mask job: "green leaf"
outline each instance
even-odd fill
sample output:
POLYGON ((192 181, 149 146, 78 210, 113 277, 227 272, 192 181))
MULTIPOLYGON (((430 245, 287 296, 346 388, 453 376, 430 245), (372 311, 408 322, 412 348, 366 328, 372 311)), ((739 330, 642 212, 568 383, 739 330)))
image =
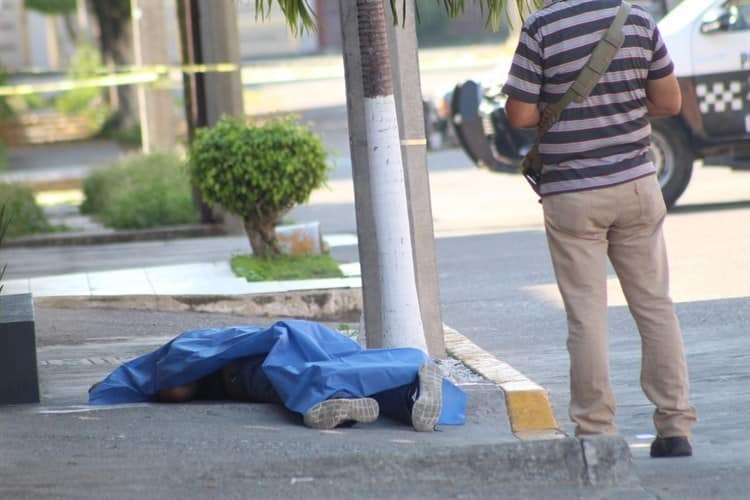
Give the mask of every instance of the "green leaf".
MULTIPOLYGON (((276 0, 275 2, 280 8, 292 33, 299 35, 316 30, 317 18, 308 0, 276 0)), ((472 0, 474 4, 478 4, 486 18, 486 25, 494 30, 498 30, 505 12, 507 24, 511 24, 510 18, 506 11, 507 1, 515 1, 522 18, 543 5, 543 0, 472 0)), ((464 14, 465 8, 465 0, 436 0, 438 4, 442 4, 447 14, 451 17, 457 17, 464 14)), ((394 22, 397 26, 401 18, 401 24, 405 23, 404 14, 406 10, 406 0, 388 0, 394 22)), ((256 18, 266 20, 270 15, 274 0, 255 0, 256 18)))

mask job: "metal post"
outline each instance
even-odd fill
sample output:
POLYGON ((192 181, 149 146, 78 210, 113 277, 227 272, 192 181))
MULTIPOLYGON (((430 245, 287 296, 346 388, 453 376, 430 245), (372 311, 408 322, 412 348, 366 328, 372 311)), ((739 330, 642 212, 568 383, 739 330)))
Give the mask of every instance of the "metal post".
MULTIPOLYGON (((157 88, 143 84, 137 87, 138 104, 141 127, 142 147, 145 153, 160 151, 171 151, 176 143, 174 101, 170 88, 157 88)), ((151 0, 132 0, 134 62, 136 66, 146 66, 168 63, 168 50, 165 32, 166 19, 163 2, 151 0)))
POLYGON ((238 70, 230 72, 205 72, 205 108, 207 125, 212 127, 224 114, 240 118, 244 118, 243 96, 240 67, 239 36, 237 22, 237 9, 236 2, 224 0, 218 2, 214 0, 198 0, 198 26, 200 30, 200 49, 203 63, 207 64, 224 63, 232 63, 237 65, 238 70))
MULTIPOLYGON (((239 70, 232 72, 211 74, 200 72, 183 72, 183 89, 185 104, 185 112, 188 128, 188 142, 192 142, 196 129, 214 125, 224 114, 242 118, 244 114, 242 87, 239 67, 240 63, 236 5, 231 1, 210 2, 206 0, 177 0, 177 9, 180 29, 181 51, 183 64, 194 65, 217 63, 236 63, 239 70)), ((223 218, 228 231, 237 231, 241 228, 235 216, 217 214, 203 201, 199 191, 196 187, 193 192, 196 206, 201 214, 201 220, 206 223, 223 218)))

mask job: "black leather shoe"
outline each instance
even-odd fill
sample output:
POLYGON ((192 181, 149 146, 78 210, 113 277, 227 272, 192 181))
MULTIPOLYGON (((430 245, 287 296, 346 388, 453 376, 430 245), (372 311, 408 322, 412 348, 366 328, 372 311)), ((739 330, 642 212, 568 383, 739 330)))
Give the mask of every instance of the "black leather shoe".
POLYGON ((692 455, 692 446, 686 437, 679 436, 677 437, 668 437, 666 438, 658 437, 652 442, 650 450, 650 456, 654 458, 688 457, 692 455))

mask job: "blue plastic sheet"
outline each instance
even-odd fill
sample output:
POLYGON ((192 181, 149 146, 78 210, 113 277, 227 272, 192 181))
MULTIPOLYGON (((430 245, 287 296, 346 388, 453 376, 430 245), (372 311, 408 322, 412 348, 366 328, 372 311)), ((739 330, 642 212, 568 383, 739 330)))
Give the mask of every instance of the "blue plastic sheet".
MULTIPOLYGON (((159 390, 193 382, 220 369, 231 360, 255 355, 266 354, 263 369, 287 408, 302 414, 316 404, 337 395, 347 394, 353 397, 364 397, 411 383, 416 379, 419 367, 430 358, 419 349, 407 348, 383 349, 362 349, 359 344, 338 332, 318 323, 298 320, 278 322, 267 328, 245 326, 194 330, 183 333, 158 349, 121 365, 89 393, 89 405, 130 403, 153 401, 159 390)), ((443 384, 443 407, 439 424, 464 424, 466 394, 445 378, 443 384)))

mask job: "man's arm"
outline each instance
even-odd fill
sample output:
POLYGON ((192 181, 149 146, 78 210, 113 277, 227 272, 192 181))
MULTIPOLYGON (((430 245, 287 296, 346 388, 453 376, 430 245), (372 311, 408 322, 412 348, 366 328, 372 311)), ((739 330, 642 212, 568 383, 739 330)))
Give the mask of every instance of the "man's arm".
POLYGON ((540 112, 537 104, 528 103, 512 98, 508 98, 505 104, 505 112, 512 127, 519 128, 532 128, 538 125, 540 118, 540 112))
POLYGON ((650 116, 670 116, 678 114, 681 110, 682 100, 680 88, 674 73, 663 78, 652 80, 647 80, 646 85, 647 108, 650 116))

